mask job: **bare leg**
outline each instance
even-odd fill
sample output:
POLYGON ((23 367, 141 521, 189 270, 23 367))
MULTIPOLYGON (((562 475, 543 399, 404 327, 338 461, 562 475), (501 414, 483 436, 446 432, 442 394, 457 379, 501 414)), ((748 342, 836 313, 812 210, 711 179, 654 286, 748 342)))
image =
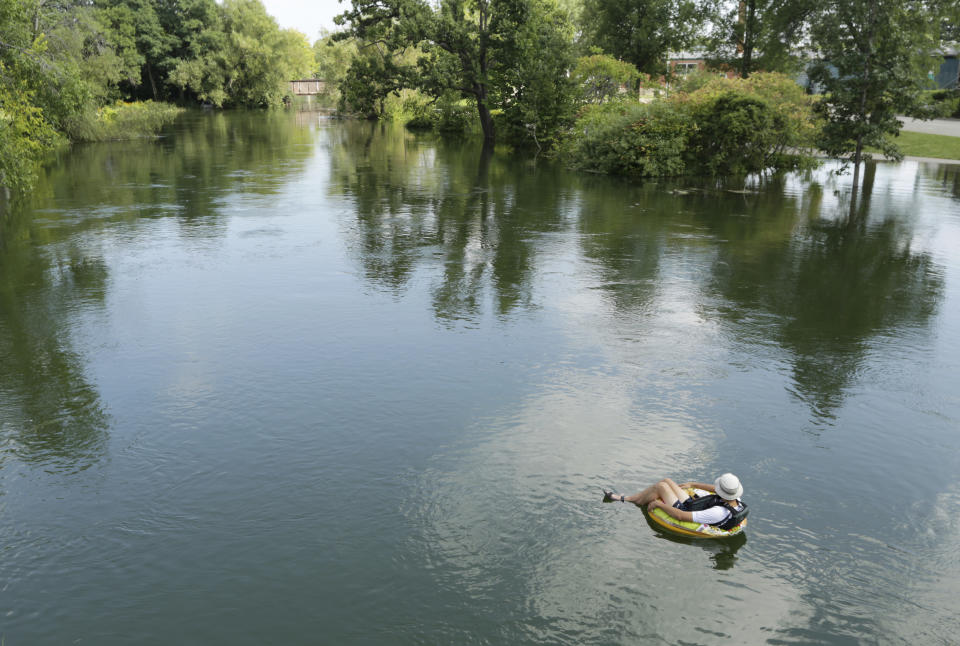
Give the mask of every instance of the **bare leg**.
POLYGON ((624 497, 624 502, 631 502, 639 506, 645 506, 654 500, 659 498, 669 505, 672 505, 679 500, 685 500, 688 496, 671 478, 665 478, 664 479, 638 493, 624 497))
POLYGON ((625 496, 624 501, 633 503, 639 506, 644 506, 660 496, 657 490, 658 483, 630 496, 625 496))
MULTIPOLYGON (((662 482, 668 486, 676 500, 682 501, 687 499, 690 496, 681 488, 670 478, 665 478, 662 482)), ((669 504, 674 504, 668 501, 664 499, 669 504)))

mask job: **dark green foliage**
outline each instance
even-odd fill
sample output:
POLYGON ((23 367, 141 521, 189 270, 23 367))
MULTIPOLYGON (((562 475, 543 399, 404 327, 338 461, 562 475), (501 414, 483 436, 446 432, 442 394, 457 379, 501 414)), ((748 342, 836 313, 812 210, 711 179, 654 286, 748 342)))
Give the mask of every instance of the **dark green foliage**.
POLYGON ((735 69, 739 75, 746 78, 758 70, 768 71, 786 71, 797 65, 794 52, 808 30, 810 20, 816 15, 820 5, 820 0, 744 0, 740 2, 719 5, 711 20, 712 28, 708 41, 708 47, 715 64, 721 63, 735 69))
POLYGON ((419 101, 411 101, 403 107, 414 116, 405 122, 405 127, 412 130, 434 130, 440 132, 461 134, 476 129, 476 110, 469 102, 460 98, 455 92, 447 92, 437 100, 425 101, 421 97, 419 101))
POLYGON ((438 101, 437 116, 433 127, 440 132, 459 133, 464 133, 474 127, 476 122, 476 112, 473 107, 460 100, 456 100, 452 97, 447 96, 438 101))
POLYGON ((960 118, 960 90, 937 90, 925 92, 921 95, 921 103, 923 107, 924 116, 928 116, 931 118, 960 118))
POLYGON ((627 61, 644 73, 658 75, 666 73, 666 57, 669 52, 684 49, 694 44, 708 7, 709 3, 698 0, 584 0, 583 23, 584 39, 615 58, 627 61))
POLYGON ((501 50, 503 59, 511 63, 494 66, 494 97, 502 112, 498 119, 505 141, 515 145, 533 145, 538 149, 554 146, 563 128, 571 122, 575 107, 575 87, 568 73, 574 63, 572 34, 567 24, 566 17, 556 6, 546 2, 516 2, 513 12, 505 12, 500 19, 500 28, 506 36, 501 50))
POLYGON ((813 159, 799 151, 809 145, 816 132, 811 106, 812 100, 788 77, 778 74, 759 74, 747 79, 713 79, 691 94, 679 93, 668 99, 645 104, 629 101, 586 106, 561 150, 569 163, 579 168, 598 172, 648 177, 692 174, 709 175, 735 175, 812 166, 813 159))
POLYGON ((389 93, 398 91, 405 86, 404 77, 405 71, 390 57, 381 56, 375 48, 368 48, 353 60, 340 83, 340 92, 339 111, 374 119, 384 115, 384 100, 389 93))
POLYGON ((778 141, 778 130, 773 110, 764 102, 756 98, 728 92, 697 108, 692 115, 698 127, 688 152, 691 164, 698 166, 710 175, 741 175, 765 170, 773 165, 771 155, 778 141))
POLYGON ((452 91, 474 103, 485 140, 493 140, 496 135, 493 112, 500 109, 499 121, 511 142, 536 144, 551 138, 568 120, 573 108, 567 71, 572 65, 572 34, 565 15, 549 0, 442 0, 435 5, 424 0, 353 0, 353 8, 337 18, 338 24, 349 24, 350 30, 337 35, 338 39, 355 38, 362 52, 352 63, 357 69, 347 75, 358 81, 343 87, 345 105, 368 110, 389 93, 404 88, 416 89, 435 99, 452 91), (367 81, 361 88, 360 79, 367 81))
POLYGON ((574 132, 563 148, 564 156, 577 168, 596 172, 644 177, 672 176, 686 174, 688 169, 685 157, 689 139, 694 134, 695 126, 684 111, 666 102, 651 104, 629 103, 614 103, 586 108, 578 121, 574 132))

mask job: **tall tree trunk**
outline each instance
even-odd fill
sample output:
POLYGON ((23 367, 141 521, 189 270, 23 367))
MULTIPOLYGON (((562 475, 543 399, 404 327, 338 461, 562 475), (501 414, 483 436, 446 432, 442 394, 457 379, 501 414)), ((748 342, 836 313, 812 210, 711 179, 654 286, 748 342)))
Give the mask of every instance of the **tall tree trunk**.
POLYGON ((485 141, 493 141, 495 138, 495 133, 493 120, 488 103, 488 97, 487 86, 482 82, 477 81, 473 85, 473 92, 477 101, 478 112, 485 141))
POLYGON ((866 50, 864 54, 864 69, 862 79, 862 85, 858 115, 859 126, 854 156, 854 171, 853 184, 855 198, 859 180, 859 173, 863 147, 863 126, 868 117, 867 112, 867 103, 868 93, 872 71, 872 59, 874 52, 874 39, 876 30, 877 12, 877 6, 875 2, 871 7, 866 45, 866 50))
POLYGON ((749 77, 752 65, 752 56, 753 48, 752 44, 746 44, 745 42, 741 63, 740 76, 745 79, 749 77))
POLYGON ((158 100, 158 94, 155 82, 152 73, 151 67, 149 63, 146 63, 146 68, 147 74, 151 87, 154 100, 158 100))
POLYGON ((756 0, 749 0, 740 4, 739 21, 740 19, 742 34, 741 41, 738 45, 742 53, 741 59, 740 74, 743 79, 748 78, 752 70, 752 55, 754 50, 756 38, 755 29, 756 0))
POLYGON ((474 88, 477 99, 478 112, 485 142, 492 142, 496 139, 494 125, 488 102, 487 84, 488 80, 488 62, 487 58, 489 39, 488 26, 488 14, 489 4, 488 0, 481 0, 477 3, 479 14, 479 31, 477 61, 479 68, 479 77, 474 83, 474 88))
POLYGON ((740 0, 738 7, 738 24, 740 31, 737 44, 737 53, 743 55, 745 34, 746 12, 746 4, 745 0, 740 0))
POLYGON ((477 102, 478 111, 485 142, 493 142, 495 139, 495 131, 493 119, 485 97, 481 99, 478 95, 477 102))
POLYGON ((858 134, 857 137, 854 156, 853 192, 854 199, 858 191, 859 183, 860 166, 863 147, 863 138, 862 134, 858 134))

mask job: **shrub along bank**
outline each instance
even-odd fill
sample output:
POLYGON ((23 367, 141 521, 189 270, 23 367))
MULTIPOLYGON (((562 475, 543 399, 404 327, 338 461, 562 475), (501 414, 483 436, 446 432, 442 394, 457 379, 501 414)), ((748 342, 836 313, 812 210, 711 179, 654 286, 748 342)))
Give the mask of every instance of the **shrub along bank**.
POLYGON ((747 79, 696 79, 670 96, 648 103, 626 100, 582 107, 560 148, 560 154, 571 166, 588 171, 644 177, 691 175, 734 175, 771 170, 786 170, 812 166, 816 162, 808 151, 813 149, 819 125, 813 110, 815 99, 809 96, 789 77, 779 74, 756 74, 747 79))

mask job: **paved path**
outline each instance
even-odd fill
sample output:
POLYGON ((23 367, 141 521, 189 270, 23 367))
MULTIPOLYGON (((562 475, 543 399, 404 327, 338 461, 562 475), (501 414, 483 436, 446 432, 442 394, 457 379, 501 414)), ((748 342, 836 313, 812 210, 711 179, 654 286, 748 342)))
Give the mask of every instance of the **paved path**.
POLYGON ((902 130, 907 131, 949 136, 960 137, 960 119, 937 119, 925 121, 902 116, 898 117, 903 123, 902 130))

